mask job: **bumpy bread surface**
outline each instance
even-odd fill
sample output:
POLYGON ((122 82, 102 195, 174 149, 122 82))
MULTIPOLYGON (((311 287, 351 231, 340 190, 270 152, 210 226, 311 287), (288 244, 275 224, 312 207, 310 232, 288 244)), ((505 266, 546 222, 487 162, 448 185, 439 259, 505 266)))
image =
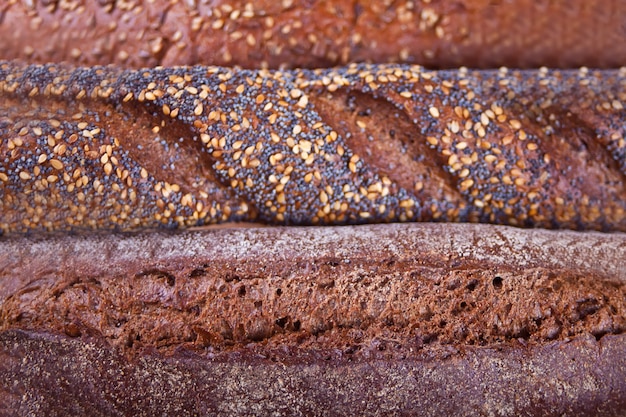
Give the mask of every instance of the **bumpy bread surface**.
POLYGON ((626 32, 623 27, 626 3, 620 0, 593 2, 586 0, 554 1, 518 0, 492 1, 481 0, 363 1, 291 0, 285 1, 207 0, 109 0, 99 1, 83 0, 63 1, 59 0, 25 1, 9 0, 0 7, 0 59, 20 59, 35 63, 68 61, 82 65, 115 63, 130 67, 140 67, 203 64, 252 67, 327 67, 356 62, 409 62, 438 68, 462 66, 496 68, 500 66, 533 67, 544 65, 552 67, 615 67, 626 63, 626 32))
POLYGON ((329 352, 346 349, 381 358, 398 358, 429 345, 493 345, 519 339, 534 343, 589 334, 598 338, 626 331, 626 234, 533 230, 487 225, 412 223, 408 224, 297 228, 254 228, 123 235, 112 234, 4 239, 0 247, 0 284, 0 329, 28 329, 73 335, 100 334, 121 350, 132 353, 146 347, 171 352, 183 344, 215 352, 236 350, 257 341, 259 351, 287 346, 329 352))
POLYGON ((80 228, 125 229, 162 225, 193 226, 239 220, 278 224, 332 224, 407 221, 466 221, 553 228, 626 230, 626 124, 626 71, 510 71, 427 71, 417 66, 356 64, 336 69, 278 71, 229 69, 218 67, 160 68, 135 71, 104 67, 74 69, 58 65, 28 66, 7 62, 0 65, 0 229, 7 232, 80 228))
POLYGON ((626 336, 626 234, 536 230, 488 225, 415 223, 334 227, 237 229, 131 234, 91 234, 87 236, 10 237, 0 240, 0 407, 50 414, 62 410, 91 415, 147 415, 163 413, 190 415, 337 415, 407 415, 445 415, 619 416, 626 405, 626 336))

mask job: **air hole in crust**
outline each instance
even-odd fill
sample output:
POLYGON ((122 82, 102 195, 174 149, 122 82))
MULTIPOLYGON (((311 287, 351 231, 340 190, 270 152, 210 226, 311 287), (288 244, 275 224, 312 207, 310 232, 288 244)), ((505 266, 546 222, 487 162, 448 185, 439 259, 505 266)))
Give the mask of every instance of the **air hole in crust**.
POLYGON ((203 268, 196 268, 189 274, 189 278, 194 278, 204 276, 206 272, 203 268))
POLYGON ((501 289, 503 285, 503 279, 499 276, 497 276, 492 280, 492 284, 495 289, 501 289))

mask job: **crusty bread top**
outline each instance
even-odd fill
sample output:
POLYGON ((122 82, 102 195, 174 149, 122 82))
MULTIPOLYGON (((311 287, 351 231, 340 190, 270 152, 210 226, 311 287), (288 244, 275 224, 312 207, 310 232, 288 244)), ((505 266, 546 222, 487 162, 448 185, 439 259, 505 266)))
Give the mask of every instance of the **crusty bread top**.
POLYGON ((147 351, 139 360, 129 360, 97 339, 86 340, 24 331, 7 331, 0 334, 0 407, 27 415, 88 415, 93 417, 174 415, 255 417, 261 415, 284 417, 297 415, 316 416, 398 416, 415 415, 432 417, 460 415, 464 416, 593 417, 622 417, 626 404, 626 357, 623 353, 626 335, 607 335, 598 341, 588 336, 575 337, 567 341, 555 341, 536 346, 516 346, 492 348, 470 347, 459 354, 450 348, 447 357, 394 360, 355 360, 348 352, 338 359, 323 356, 306 358, 284 351, 268 356, 250 351, 238 355, 229 360, 209 359, 185 351, 168 358, 147 351))
POLYGON ((521 229, 489 225, 415 223, 409 224, 297 228, 228 229, 131 235, 108 234, 6 239, 0 242, 0 313, 2 329, 27 329, 79 336, 96 336, 131 356, 147 348, 172 353, 182 346, 211 355, 236 353, 252 343, 257 353, 287 350, 333 355, 349 353, 355 357, 396 359, 451 347, 540 343, 583 335, 619 334, 626 330, 626 235, 521 229))

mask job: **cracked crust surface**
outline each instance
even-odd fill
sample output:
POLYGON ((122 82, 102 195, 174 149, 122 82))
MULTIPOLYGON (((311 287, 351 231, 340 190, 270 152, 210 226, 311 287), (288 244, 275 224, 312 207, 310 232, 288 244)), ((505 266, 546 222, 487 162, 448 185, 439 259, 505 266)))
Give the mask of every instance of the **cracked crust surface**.
POLYGON ((225 229, 167 234, 64 236, 53 238, 18 238, 2 241, 0 286, 2 328, 42 330, 71 335, 99 335, 131 356, 146 347, 168 353, 182 346, 225 355, 253 342, 261 350, 293 345, 303 350, 334 351, 394 359, 431 346, 492 345, 518 340, 534 344, 589 334, 599 338, 606 334, 621 334, 626 328, 625 235, 518 229, 486 225, 407 224, 320 228, 225 229))
POLYGON ((502 226, 461 224, 396 224, 335 227, 212 229, 172 233, 64 235, 3 238, 0 242, 0 359, 0 407, 28 413, 108 415, 170 413, 182 415, 248 415, 272 413, 279 415, 354 415, 421 413, 425 415, 458 414, 470 415, 617 416, 624 411, 625 385, 626 238, 624 234, 516 229, 502 226))

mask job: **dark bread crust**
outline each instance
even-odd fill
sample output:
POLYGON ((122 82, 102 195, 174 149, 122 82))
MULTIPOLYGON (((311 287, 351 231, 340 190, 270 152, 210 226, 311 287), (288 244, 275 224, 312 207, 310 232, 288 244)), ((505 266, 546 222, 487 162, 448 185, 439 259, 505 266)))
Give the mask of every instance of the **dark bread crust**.
MULTIPOLYGON (((406 415, 626 415, 626 237, 611 235, 526 231, 488 226, 426 224, 335 229, 281 229, 160 234, 13 238, 0 241, 0 415, 406 415)), ((398 95, 407 84, 384 81, 395 68, 359 67, 369 74, 342 87, 343 71, 269 73, 288 94, 270 92, 291 115, 309 108, 339 136, 324 162, 313 162, 326 175, 306 189, 306 156, 273 172, 276 160, 250 174, 236 152, 257 145, 258 132, 237 136, 229 122, 215 129, 204 126, 211 110, 235 109, 235 123, 260 109, 253 80, 268 73, 222 73, 227 88, 244 85, 244 92, 211 95, 197 115, 198 103, 161 95, 144 103, 151 79, 109 68, 55 72, 43 67, 22 68, 4 64, 0 115, 0 233, 46 229, 151 227, 160 224, 185 226, 235 220, 306 224, 408 220, 487 221, 516 225, 626 231, 624 72, 572 73, 424 73, 410 101, 398 95), (364 196, 340 215, 338 189, 347 181, 364 196), (458 107, 473 124, 469 138, 450 135, 458 107), (475 162, 502 144, 507 171, 475 162), (249 178, 288 178, 287 192, 244 183, 249 178), (522 124, 497 125, 498 109, 522 124), (508 185, 492 193, 486 179, 493 178, 508 185)), ((411 11, 396 1, 383 11, 376 2, 254 2, 254 13, 238 4, 206 6, 195 2, 72 2, 41 0, 0 5, 0 58, 42 62, 66 60, 85 65, 116 63, 128 67, 205 63, 247 66, 327 66, 350 61, 408 61, 434 66, 574 66, 615 67, 626 62, 625 2, 611 0, 596 8, 585 0, 562 2, 510 1, 496 7, 485 1, 422 2, 411 11)), ((203 70, 146 70, 163 91, 174 78, 203 70)), ((266 141, 264 157, 296 151, 266 141)), ((296 135, 289 115, 277 143, 296 135)))
POLYGON ((520 346, 501 348, 467 348, 444 359, 424 359, 355 361, 319 358, 296 362, 245 353, 230 361, 210 360, 184 352, 169 358, 150 353, 137 360, 129 360, 98 340, 84 340, 41 333, 7 331, 0 334, 0 414, 27 416, 43 415, 138 416, 170 415, 187 416, 253 416, 264 415, 287 416, 354 416, 446 415, 485 416, 598 417, 623 416, 626 409, 626 335, 605 336, 599 342, 590 336, 529 347, 520 346))
POLYGON ((623 415, 626 398, 626 264, 626 235, 519 229, 488 225, 450 224, 398 224, 341 227, 233 229, 148 234, 4 238, 0 243, 0 407, 27 415, 35 410, 50 415, 81 414, 106 415, 132 414, 241 415, 276 413, 280 415, 379 414, 533 416, 623 415))
POLYGON ((528 230, 486 225, 440 224, 407 224, 328 228, 298 228, 224 229, 168 234, 70 236, 4 239, 0 247, 0 292, 2 327, 50 331, 72 335, 93 334, 105 336, 111 343, 131 355, 147 346, 169 353, 180 346, 193 346, 223 353, 255 341, 269 349, 292 345, 318 350, 353 349, 357 356, 370 349, 384 357, 396 358, 430 345, 495 344, 520 339, 532 342, 568 338, 583 334, 601 336, 626 330, 626 235, 528 230), (371 342, 386 349, 372 349, 371 342))
POLYGON ((327 70, 253 71, 217 67, 163 68, 135 71, 112 68, 74 68, 54 65, 28 66, 7 62, 0 65, 0 182, 0 230, 8 231, 129 228, 164 226, 192 226, 239 220, 278 224, 333 224, 405 221, 470 221, 536 227, 626 231, 626 69, 615 71, 449 71, 431 72, 415 66, 355 65, 327 70))
POLYGON ((19 1, 11 0, 0 6, 0 59, 20 59, 35 63, 67 61, 86 66, 113 63, 136 68, 140 67, 203 64, 251 67, 327 67, 356 62, 410 62, 437 68, 465 66, 487 68, 505 67, 617 67, 626 63, 626 30, 623 19, 626 14, 626 4, 620 0, 593 2, 587 0, 551 1, 521 0, 489 1, 485 0, 373 1, 268 0, 251 2, 246 0, 125 1, 59 0, 19 1))
POLYGON ((0 245, 0 305, 1 328, 34 329, 74 335, 99 334, 130 355, 146 347, 170 352, 181 346, 190 346, 225 353, 257 341, 268 349, 295 345, 313 350, 355 350, 354 354, 397 358, 431 345, 496 344, 518 339, 536 343, 586 334, 601 336, 626 331, 626 235, 515 229, 488 225, 438 224, 406 224, 329 228, 292 228, 226 229, 167 234, 71 236, 5 239, 0 245))

